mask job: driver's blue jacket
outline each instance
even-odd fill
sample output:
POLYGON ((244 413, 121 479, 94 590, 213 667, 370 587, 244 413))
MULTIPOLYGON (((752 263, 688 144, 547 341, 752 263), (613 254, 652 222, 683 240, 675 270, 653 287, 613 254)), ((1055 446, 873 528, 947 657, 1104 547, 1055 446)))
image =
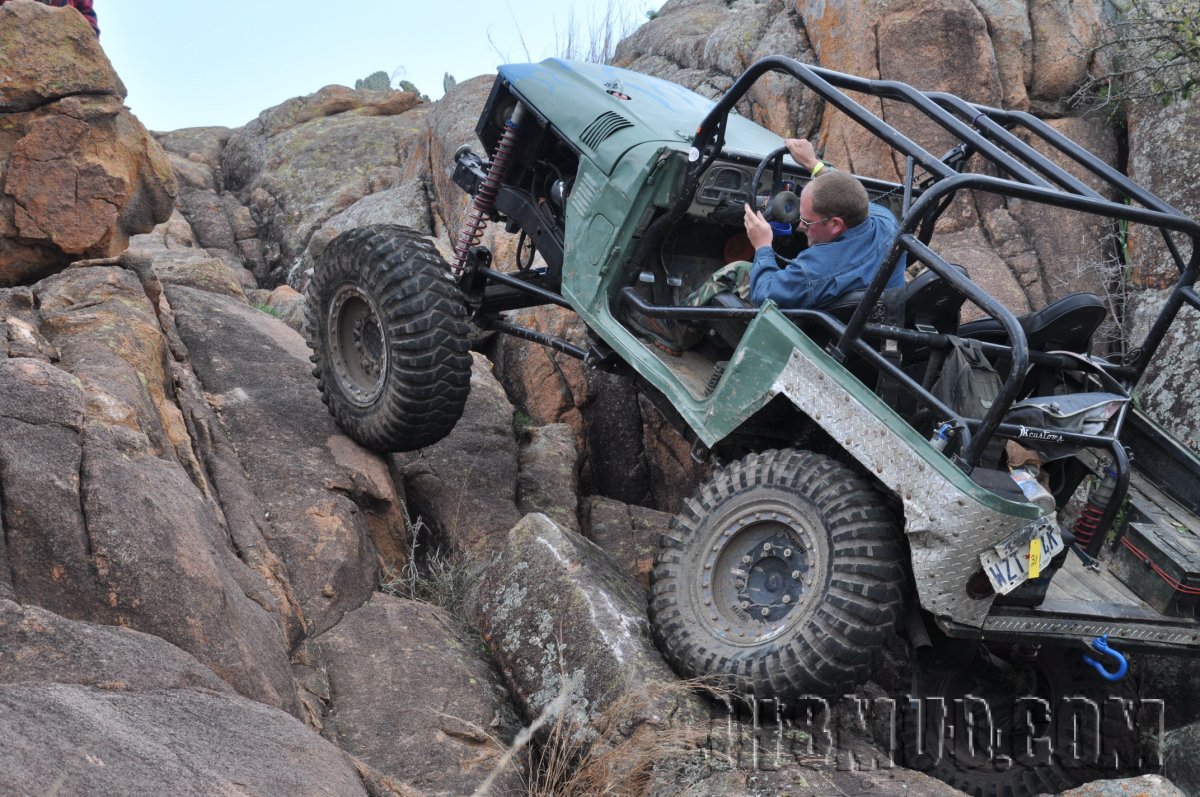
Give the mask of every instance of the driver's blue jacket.
MULTIPOLYGON (((757 307, 769 298, 782 308, 822 308, 844 293, 865 288, 886 255, 898 231, 898 224, 892 212, 877 204, 870 203, 868 218, 833 241, 811 245, 780 269, 772 247, 761 247, 756 250, 750 276, 751 303, 757 307)), ((888 288, 901 287, 904 283, 905 257, 902 253, 887 283, 888 288)))

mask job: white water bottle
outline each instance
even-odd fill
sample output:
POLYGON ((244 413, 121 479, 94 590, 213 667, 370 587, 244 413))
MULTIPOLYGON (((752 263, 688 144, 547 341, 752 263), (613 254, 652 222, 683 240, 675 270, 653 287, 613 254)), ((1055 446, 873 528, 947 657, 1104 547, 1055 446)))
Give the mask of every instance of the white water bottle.
POLYGON ((1037 481, 1037 472, 1027 467, 1010 468, 1010 475, 1022 490, 1028 502, 1033 503, 1041 509, 1043 515, 1052 515, 1057 509, 1056 502, 1052 494, 1037 481))

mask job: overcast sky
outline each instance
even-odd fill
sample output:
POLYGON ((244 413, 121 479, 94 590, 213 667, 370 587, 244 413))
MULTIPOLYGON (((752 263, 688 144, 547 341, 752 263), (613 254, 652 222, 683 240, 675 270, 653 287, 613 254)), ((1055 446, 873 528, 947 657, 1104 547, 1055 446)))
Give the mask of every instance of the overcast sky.
POLYGON ((95 0, 103 46, 128 90, 127 104, 148 128, 162 131, 202 125, 242 126, 265 109, 289 98, 309 94, 331 83, 353 86, 356 80, 380 70, 411 81, 433 100, 441 96, 444 72, 460 80, 494 71, 499 63, 522 62, 560 55, 574 21, 575 41, 586 39, 586 30, 602 28, 606 14, 634 26, 646 20, 646 11, 660 7, 663 0, 331 0, 202 0, 198 2, 164 2, 160 0, 95 0))

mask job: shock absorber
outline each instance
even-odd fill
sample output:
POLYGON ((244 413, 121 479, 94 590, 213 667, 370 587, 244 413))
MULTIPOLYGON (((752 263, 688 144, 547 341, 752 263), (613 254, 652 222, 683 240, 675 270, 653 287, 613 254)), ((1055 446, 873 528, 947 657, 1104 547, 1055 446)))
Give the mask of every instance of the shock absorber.
POLYGON ((1094 491, 1089 495, 1080 515, 1074 526, 1073 531, 1080 546, 1087 549, 1094 536, 1108 504, 1111 499, 1116 483, 1117 471, 1110 465, 1106 464, 1100 483, 1094 491))
POLYGON ((518 102, 514 108, 511 116, 506 122, 503 134, 492 156, 488 172, 476 193, 455 242, 452 270, 460 274, 465 270, 469 250, 480 243, 488 215, 494 207, 500 186, 509 169, 517 135, 526 113, 523 105, 518 102))

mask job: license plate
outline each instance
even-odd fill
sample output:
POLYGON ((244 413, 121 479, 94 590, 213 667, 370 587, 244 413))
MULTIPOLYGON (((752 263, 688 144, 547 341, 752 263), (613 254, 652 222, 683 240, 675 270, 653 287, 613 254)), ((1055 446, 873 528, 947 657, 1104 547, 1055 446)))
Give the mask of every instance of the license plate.
POLYGON ((1065 546, 1055 523, 1043 518, 1030 525, 1017 531, 980 555, 983 570, 996 592, 1000 594, 1007 594, 1029 578, 1029 557, 1031 546, 1036 539, 1041 547, 1040 561, 1043 568, 1056 556, 1064 550, 1065 546))

